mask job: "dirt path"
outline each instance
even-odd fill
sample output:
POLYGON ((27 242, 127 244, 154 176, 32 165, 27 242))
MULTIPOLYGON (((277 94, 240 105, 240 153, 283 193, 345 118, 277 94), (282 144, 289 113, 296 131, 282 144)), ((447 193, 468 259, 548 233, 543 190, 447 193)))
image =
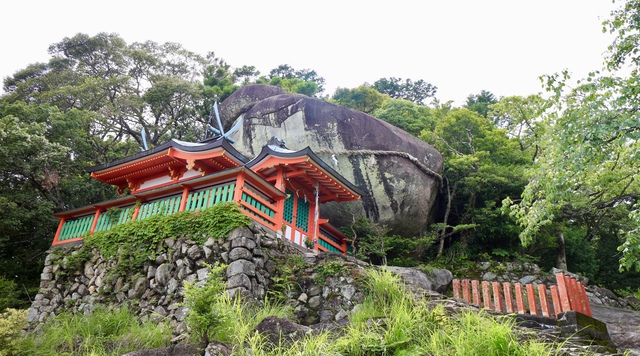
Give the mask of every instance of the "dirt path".
POLYGON ((591 304, 593 317, 607 324, 608 331, 615 345, 621 350, 629 350, 630 354, 640 356, 640 313, 625 309, 621 309, 599 305, 591 304))

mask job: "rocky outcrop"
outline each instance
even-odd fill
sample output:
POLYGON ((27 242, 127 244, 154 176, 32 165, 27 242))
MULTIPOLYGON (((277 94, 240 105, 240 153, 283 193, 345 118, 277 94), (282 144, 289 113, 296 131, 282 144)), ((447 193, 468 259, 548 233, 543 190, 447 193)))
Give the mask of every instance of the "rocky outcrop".
POLYGON ((239 89, 220 105, 220 111, 224 126, 228 129, 238 120, 242 120, 242 128, 230 136, 236 141, 235 146, 240 152, 249 157, 257 155, 270 138, 274 136, 284 141, 288 149, 297 150, 309 147, 334 169, 361 189, 365 194, 360 201, 347 204, 329 204, 330 208, 323 207, 322 212, 336 226, 347 225, 354 214, 360 214, 389 227, 394 233, 406 236, 417 236, 429 221, 438 189, 443 161, 442 155, 431 146, 398 128, 359 111, 338 106, 322 100, 301 95, 285 93, 282 89, 265 85, 248 85, 239 89))

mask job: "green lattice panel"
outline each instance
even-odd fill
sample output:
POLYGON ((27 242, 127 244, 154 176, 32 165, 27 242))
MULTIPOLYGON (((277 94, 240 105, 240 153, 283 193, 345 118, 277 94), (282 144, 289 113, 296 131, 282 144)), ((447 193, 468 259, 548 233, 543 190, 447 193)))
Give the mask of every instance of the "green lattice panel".
POLYGON ((84 236, 84 234, 90 230, 93 221, 94 215, 90 215, 88 216, 82 217, 74 220, 66 221, 63 226, 60 234, 57 241, 63 241, 84 236))
POLYGON ((190 211, 202 210, 217 204, 219 203, 232 201, 235 187, 235 183, 214 187, 209 189, 192 192, 188 195, 187 203, 185 209, 185 210, 190 211))
POLYGON ((160 214, 165 216, 173 214, 179 211, 181 196, 176 196, 168 198, 147 203, 141 205, 140 210, 138 214, 137 220, 142 220, 151 216, 160 214))
POLYGON ((332 245, 321 239, 319 239, 319 244, 323 247, 327 249, 329 251, 341 253, 343 252, 341 251, 332 245))
POLYGON ((123 208, 114 213, 108 212, 102 212, 97 222, 95 231, 104 231, 109 230, 114 227, 121 224, 128 222, 131 218, 134 210, 134 205, 129 207, 123 208))
POLYGON ((297 206, 296 223, 296 227, 308 233, 309 214, 309 210, 310 204, 302 198, 298 197, 297 206))
MULTIPOLYGON (((258 210, 270 217, 274 217, 275 213, 274 210, 266 206, 249 195, 243 191, 242 196, 242 200, 246 202, 257 210, 258 210)), ((266 221, 263 217, 261 219, 266 221)), ((253 214, 256 215, 257 217, 257 214, 253 214)))
POLYGON ((285 201, 284 206, 284 220, 290 223, 294 222, 293 221, 293 212, 294 200, 295 198, 293 192, 287 189, 285 193, 289 196, 288 197, 285 201))

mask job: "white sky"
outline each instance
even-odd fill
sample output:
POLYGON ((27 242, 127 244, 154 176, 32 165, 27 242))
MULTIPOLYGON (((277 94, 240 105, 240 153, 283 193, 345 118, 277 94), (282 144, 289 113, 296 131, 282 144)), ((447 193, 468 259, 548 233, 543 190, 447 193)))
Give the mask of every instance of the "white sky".
POLYGON ((93 35, 99 32, 117 33, 128 43, 149 40, 157 42, 178 42, 187 49, 204 55, 211 50, 232 66, 253 65, 264 74, 281 64, 288 64, 296 69, 312 69, 327 80, 325 94, 332 94, 337 87, 354 88, 366 82, 371 83, 383 77, 422 79, 438 87, 436 97, 442 101, 453 100, 456 106, 462 105, 469 94, 476 94, 485 88, 498 96, 533 94, 542 90, 537 76, 568 69, 579 77, 602 66, 602 55, 612 38, 602 33, 601 23, 617 5, 608 0, 399 0, 391 1, 329 0, 312 2, 279 0, 140 1, 32 0, 3 3, 0 33, 0 78, 4 78, 32 63, 48 61, 48 45, 80 32, 93 35))

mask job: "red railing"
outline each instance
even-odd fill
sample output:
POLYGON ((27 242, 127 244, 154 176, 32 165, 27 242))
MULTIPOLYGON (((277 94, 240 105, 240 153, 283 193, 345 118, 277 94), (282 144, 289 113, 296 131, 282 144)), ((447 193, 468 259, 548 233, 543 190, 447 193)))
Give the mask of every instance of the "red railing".
POLYGON ((238 168, 193 180, 123 197, 110 201, 57 214, 60 223, 52 244, 56 245, 83 240, 84 236, 95 231, 104 231, 132 220, 140 220, 157 214, 170 215, 180 211, 198 211, 222 202, 233 201, 237 202, 248 216, 275 231, 280 228, 277 223, 276 202, 285 198, 285 194, 277 189, 253 172, 244 168, 238 168))
POLYGON ((551 285, 548 290, 546 284, 539 284, 535 286, 531 283, 525 285, 526 294, 521 283, 501 282, 493 281, 493 282, 463 279, 453 279, 453 294, 454 298, 466 300, 470 304, 500 313, 512 313, 551 317, 556 317, 560 313, 570 311, 576 311, 592 317, 591 309, 584 285, 575 279, 561 272, 556 274, 557 285, 551 285), (549 304, 549 295, 552 299, 549 304))

